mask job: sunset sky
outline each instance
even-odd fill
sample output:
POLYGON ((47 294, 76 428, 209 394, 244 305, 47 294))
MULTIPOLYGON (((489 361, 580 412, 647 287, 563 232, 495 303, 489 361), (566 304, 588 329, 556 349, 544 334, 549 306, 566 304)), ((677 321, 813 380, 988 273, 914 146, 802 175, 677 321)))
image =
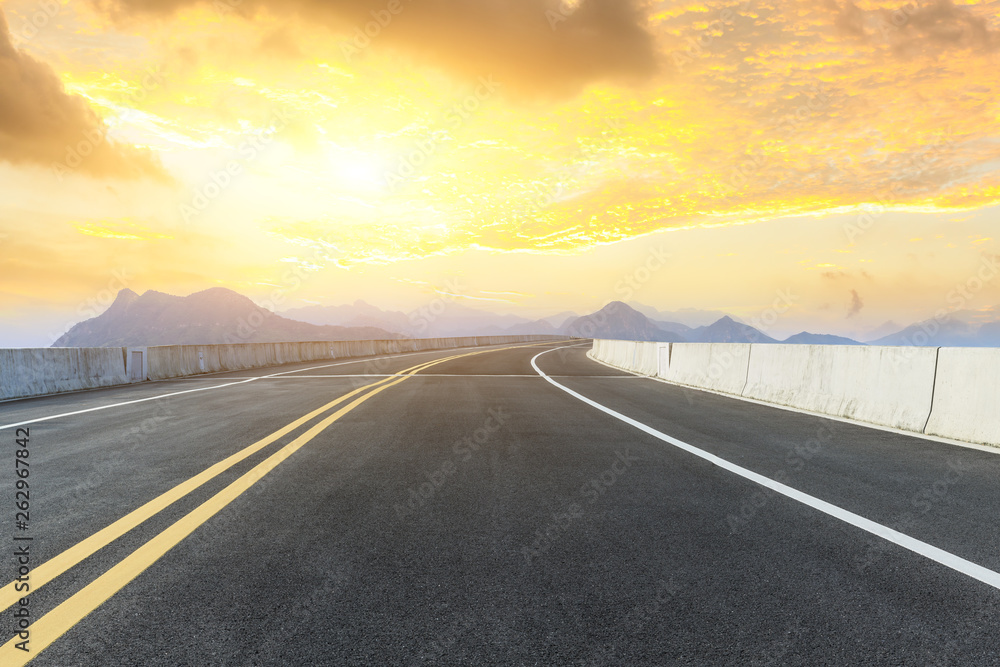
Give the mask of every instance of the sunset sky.
POLYGON ((1000 3, 812 0, 699 2, 582 0, 0 0, 0 346, 44 346, 123 286, 182 295, 221 285, 261 301, 279 294, 284 308, 365 300, 384 308, 409 310, 447 291, 466 305, 537 318, 566 310, 589 312, 616 298, 664 309, 711 308, 752 320, 785 292, 795 299, 771 332, 779 337, 802 330, 860 336, 889 320, 908 325, 944 309, 969 309, 1000 319, 1000 281, 991 275, 1000 246, 1000 3))

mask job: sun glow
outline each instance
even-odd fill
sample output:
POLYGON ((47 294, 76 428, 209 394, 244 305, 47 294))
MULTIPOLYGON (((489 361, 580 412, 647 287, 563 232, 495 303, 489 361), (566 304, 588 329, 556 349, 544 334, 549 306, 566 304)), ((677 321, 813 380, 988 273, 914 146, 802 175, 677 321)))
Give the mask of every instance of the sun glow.
MULTIPOLYGON (((577 261, 675 230, 733 230, 795 216, 802 242, 853 250, 896 272, 880 288, 913 283, 910 265, 895 260, 889 238, 917 238, 906 228, 924 220, 967 220, 976 242, 920 231, 926 242, 909 244, 917 265, 962 249, 984 255, 995 252, 997 234, 976 226, 986 208, 1000 203, 1000 118, 996 113, 1000 1, 941 5, 910 27, 873 31, 889 1, 857 3, 851 24, 836 3, 762 3, 745 12, 722 0, 699 4, 636 2, 638 18, 590 24, 588 1, 552 3, 557 15, 511 15, 509 26, 492 15, 428 15, 439 3, 413 4, 360 47, 357 32, 372 17, 347 11, 356 3, 296 3, 316 10, 291 13, 275 0, 255 0, 256 12, 223 11, 207 0, 121 0, 115 3, 58 3, 58 19, 24 32, 38 8, 36 0, 4 0, 10 45, 11 95, 0 117, 0 238, 62 248, 70 271, 50 289, 55 295, 100 273, 127 243, 153 275, 195 286, 222 280, 215 272, 238 276, 240 283, 274 282, 282 258, 360 275, 377 267, 453 266, 462 257, 495 256, 519 268, 496 271, 530 274, 520 260, 577 261), (833 218, 846 220, 833 232, 816 230, 833 218), (109 4, 120 6, 123 17, 100 11, 109 4)), ((720 274, 708 264, 689 268, 696 286, 714 284, 720 274)), ((19 298, 33 289, 12 279, 5 292, 19 298)), ((810 271, 813 276, 849 270, 829 268, 810 271)))

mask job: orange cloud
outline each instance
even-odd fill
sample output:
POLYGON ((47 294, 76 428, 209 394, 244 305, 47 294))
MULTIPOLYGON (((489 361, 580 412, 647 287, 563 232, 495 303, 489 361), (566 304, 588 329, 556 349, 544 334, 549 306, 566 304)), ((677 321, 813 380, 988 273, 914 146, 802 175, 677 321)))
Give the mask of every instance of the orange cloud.
POLYGON ((0 160, 17 164, 27 163, 51 167, 60 173, 78 170, 91 175, 124 178, 149 177, 167 179, 166 174, 150 154, 108 140, 106 124, 88 106, 83 98, 67 94, 62 84, 50 67, 32 58, 13 46, 4 14, 0 10, 0 160))
MULTIPOLYGON (((321 24, 347 35, 340 48, 349 61, 360 57, 371 44, 402 48, 417 57, 474 80, 480 76, 493 75, 515 90, 548 96, 574 93, 587 83, 604 79, 645 78, 658 69, 654 38, 646 29, 644 17, 631 0, 582 0, 570 4, 554 0, 526 0, 491 2, 456 0, 348 0, 333 3, 322 0, 140 0, 92 0, 104 13, 123 21, 146 15, 168 15, 187 7, 216 7, 252 18, 266 12, 269 16, 300 17, 312 25, 321 24)), ((266 36, 263 46, 287 51, 292 44, 278 33, 266 36)))

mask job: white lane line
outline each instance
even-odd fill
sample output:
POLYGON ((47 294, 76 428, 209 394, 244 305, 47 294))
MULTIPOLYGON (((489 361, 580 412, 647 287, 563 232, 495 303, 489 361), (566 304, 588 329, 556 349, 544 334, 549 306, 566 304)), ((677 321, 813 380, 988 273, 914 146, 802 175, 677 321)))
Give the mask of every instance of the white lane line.
MULTIPOLYGON (((458 351, 477 348, 477 346, 469 346, 460 348, 452 348, 445 350, 431 350, 421 351, 376 357, 369 357, 347 361, 304 368, 276 373, 259 377, 266 378, 275 378, 294 373, 299 373, 308 371, 357 363, 363 363, 386 359, 393 359, 411 356, 431 354, 437 352, 458 351)), ((494 347, 492 346, 480 346, 483 347, 494 347)))
MULTIPOLYGON (((498 348, 509 344, 501 343, 483 346, 469 346, 454 348, 448 348, 436 350, 427 350, 376 357, 371 357, 293 370, 276 373, 264 376, 260 376, 261 379, 276 378, 294 373, 299 373, 314 370, 357 363, 364 363, 384 359, 394 359, 411 356, 420 355, 424 355, 443 352, 459 352, 465 350, 473 350, 477 349, 486 350, 493 348, 498 348)), ((532 347, 536 344, 526 343, 520 347, 532 347)), ((342 377, 351 377, 345 375, 342 377)), ((517 346, 519 344, 511 344, 517 346)))
MULTIPOLYGON (((697 392, 710 394, 776 409, 844 423, 854 426, 883 431, 923 440, 930 441, 982 451, 994 454, 1000 454, 1000 447, 993 445, 986 445, 958 440, 912 431, 887 426, 805 409, 773 403, 711 389, 678 383, 657 376, 643 375, 630 371, 624 371, 636 374, 636 377, 679 388, 687 392, 697 392)), ((588 359, 614 370, 623 370, 597 358, 588 353, 588 359)))
MULTIPOLYGON (((227 379, 283 380, 333 379, 340 378, 370 378, 403 377, 408 375, 401 374, 317 374, 313 375, 292 377, 276 377, 268 376, 248 378, 240 377, 231 377, 227 379)), ((514 378, 523 378, 535 380, 544 379, 536 374, 529 375, 525 374, 449 374, 428 372, 413 376, 418 379, 423 379, 441 377, 462 377, 485 378, 491 377, 514 378)), ((649 379, 643 376, 624 375, 620 376, 602 375, 553 375, 549 377, 562 378, 620 379, 631 380, 649 379)), ((177 378, 177 380, 188 381, 196 380, 199 378, 177 378)))
MULTIPOLYGON (((408 353, 361 358, 282 372, 261 376, 256 376, 225 384, 180 391, 110 404, 11 423, 0 425, 0 430, 8 429, 35 423, 118 407, 185 394, 223 388, 258 380, 274 378, 279 379, 288 374, 358 363, 364 363, 384 359, 393 359, 410 356, 475 349, 487 349, 500 346, 504 344, 485 346, 469 346, 436 350, 419 351, 408 353)), ((169 378, 161 382, 172 382, 178 380, 212 380, 204 375, 199 377, 169 378)), ((120 385, 106 388, 112 389, 143 385, 120 385)), ((215 375, 234 371, 222 371, 205 375, 215 375)), ((353 377, 348 375, 332 377, 353 377)), ((52 394, 48 396, 58 396, 61 394, 52 394)), ((40 397, 25 397, 29 398, 42 398, 40 397)))
MULTIPOLYGON (((282 372, 263 376, 256 376, 225 384, 179 391, 104 405, 11 423, 0 425, 1 430, 92 412, 186 394, 223 388, 263 379, 274 378, 291 373, 351 364, 369 362, 379 359, 390 359, 421 354, 429 354, 435 352, 449 352, 454 350, 449 349, 413 352, 399 355, 388 355, 380 357, 371 357, 282 372)), ((201 377, 197 378, 169 378, 163 382, 172 382, 179 379, 190 380, 198 379, 210 380, 210 378, 201 377)), ((110 389, 143 385, 123 385, 116 387, 107 387, 110 389)), ((454 348, 458 350, 471 348, 454 348)), ((49 396, 59 396, 59 394, 53 394, 49 396)))
POLYGON ((763 486, 835 518, 843 521, 1000 590, 1000 573, 981 566, 934 546, 916 539, 873 521, 730 462, 643 424, 590 399, 558 383, 539 369, 536 360, 544 354, 554 350, 546 350, 532 358, 531 364, 535 371, 550 383, 585 403, 658 439, 697 456, 719 467, 763 486))
POLYGON ((110 404, 53 415, 25 420, 20 422, 0 425, 0 430, 66 417, 112 408, 123 406, 180 395, 227 387, 254 381, 260 379, 255 377, 225 384, 180 391, 110 404))

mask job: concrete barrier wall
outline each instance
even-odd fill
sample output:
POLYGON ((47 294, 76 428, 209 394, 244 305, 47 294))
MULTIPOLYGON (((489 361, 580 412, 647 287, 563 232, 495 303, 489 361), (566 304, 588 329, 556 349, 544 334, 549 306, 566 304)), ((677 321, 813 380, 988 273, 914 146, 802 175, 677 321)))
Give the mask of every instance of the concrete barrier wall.
POLYGON ((244 370, 297 362, 351 358, 429 350, 433 350, 550 340, 561 340, 558 336, 523 336, 480 336, 419 339, 370 340, 294 343, 258 343, 223 345, 186 345, 149 347, 149 380, 158 380, 214 372, 244 370))
POLYGON ((594 347, 591 354, 597 358, 617 367, 645 375, 654 376, 658 373, 660 346, 669 346, 669 343, 642 342, 609 340, 599 340, 594 340, 594 347))
POLYGON ((937 349, 930 347, 886 347, 811 345, 753 345, 746 386, 741 396, 772 403, 921 433, 931 409, 937 349))
POLYGON ((643 342, 636 346, 633 356, 631 371, 645 375, 654 376, 658 374, 658 366, 659 350, 662 344, 653 342, 643 342))
POLYGON ((941 348, 938 360, 933 409, 925 432, 929 434, 989 444, 1000 445, 1000 348, 941 348))
POLYGON ((0 349, 0 400, 43 395, 90 388, 129 384, 129 378, 126 373, 126 355, 131 350, 142 350, 145 374, 143 379, 156 380, 223 371, 238 371, 290 363, 350 358, 440 349, 562 340, 560 336, 534 335, 515 336, 476 336, 453 338, 376 340, 323 342, 156 346, 145 348, 74 348, 0 349))
MULTIPOLYGON (((660 344, 657 377, 675 383, 804 410, 915 432, 983 444, 1000 445, 1000 348, 881 347, 762 344, 673 344, 660 344)), ((648 344, 631 341, 595 340, 590 356, 611 365, 631 371, 648 344)))
POLYGON ((738 395, 742 392, 746 380, 751 344, 691 343, 676 343, 671 346, 669 365, 662 377, 670 382, 738 395))
POLYGON ((0 400, 71 391, 82 389, 127 384, 123 347, 109 348, 38 348, 0 349, 0 400))

